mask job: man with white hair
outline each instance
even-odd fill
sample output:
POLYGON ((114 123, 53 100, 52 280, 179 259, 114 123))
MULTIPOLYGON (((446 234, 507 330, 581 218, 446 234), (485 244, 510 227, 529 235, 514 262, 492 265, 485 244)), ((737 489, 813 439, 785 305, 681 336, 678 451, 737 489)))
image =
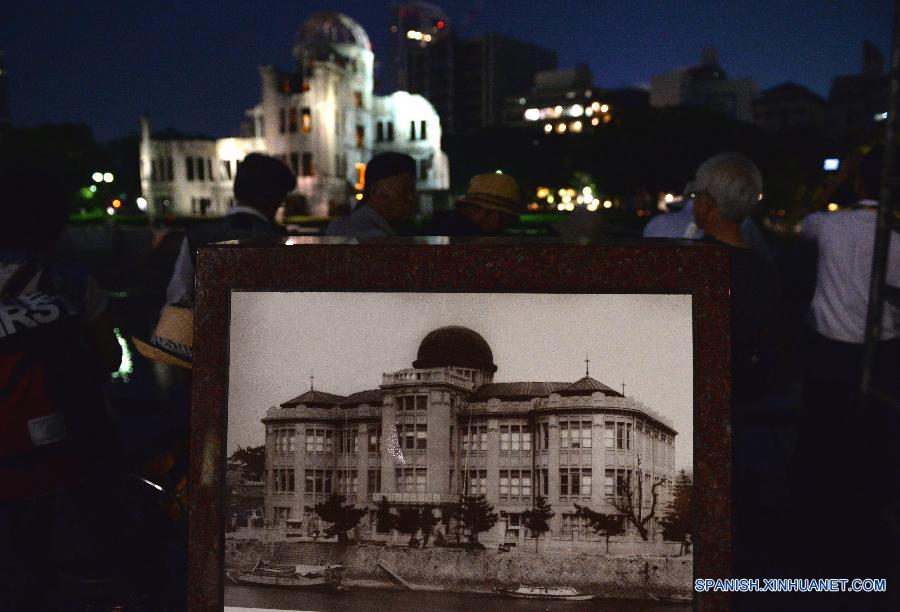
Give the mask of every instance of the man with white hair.
POLYGON ((736 153, 720 153, 701 163, 692 182, 694 207, 694 223, 705 233, 702 242, 729 246, 731 250, 733 395, 736 401, 759 400, 763 396, 768 375, 770 350, 767 337, 780 293, 777 272, 770 260, 751 247, 741 231, 741 222, 751 214, 762 198, 762 176, 755 164, 744 156, 736 153))

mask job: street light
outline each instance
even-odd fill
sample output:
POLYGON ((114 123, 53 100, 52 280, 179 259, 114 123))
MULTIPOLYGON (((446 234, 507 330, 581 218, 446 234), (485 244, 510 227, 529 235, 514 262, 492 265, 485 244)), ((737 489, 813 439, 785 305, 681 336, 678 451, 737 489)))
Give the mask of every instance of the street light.
POLYGON ((146 211, 148 206, 147 200, 143 197, 137 197, 136 202, 138 209, 142 211, 146 211))
POLYGON ((113 173, 107 172, 102 175, 102 177, 104 182, 108 183, 112 183, 114 179, 113 173))
POLYGON ((104 174, 100 172, 94 172, 92 175, 92 180, 96 183, 102 182, 104 177, 104 174))

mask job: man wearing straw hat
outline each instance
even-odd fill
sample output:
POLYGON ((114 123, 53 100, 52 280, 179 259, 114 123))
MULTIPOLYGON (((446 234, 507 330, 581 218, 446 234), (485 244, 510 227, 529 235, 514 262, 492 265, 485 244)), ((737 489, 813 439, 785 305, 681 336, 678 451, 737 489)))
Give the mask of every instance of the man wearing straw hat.
POLYGON ((497 172, 476 175, 471 180, 466 194, 457 200, 454 209, 436 213, 430 223, 426 225, 423 231, 424 235, 470 236, 486 236, 501 235, 505 229, 518 218, 520 203, 520 193, 517 181, 510 175, 497 172))

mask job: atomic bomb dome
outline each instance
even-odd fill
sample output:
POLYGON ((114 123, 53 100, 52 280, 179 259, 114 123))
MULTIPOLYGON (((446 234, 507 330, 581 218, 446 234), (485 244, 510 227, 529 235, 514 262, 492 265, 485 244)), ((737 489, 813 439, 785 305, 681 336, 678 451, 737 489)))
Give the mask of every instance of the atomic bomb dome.
POLYGON ((498 367, 493 363, 493 355, 490 347, 481 335, 471 329, 460 326, 446 326, 434 330, 427 334, 420 344, 416 360, 412 366, 416 368, 430 368, 451 366, 471 368, 495 373, 498 367))
POLYGON ((371 51, 371 45, 368 35, 360 24, 344 14, 333 12, 324 11, 315 14, 304 23, 298 31, 296 38, 295 54, 302 50, 314 52, 328 51, 336 45, 348 45, 371 51))

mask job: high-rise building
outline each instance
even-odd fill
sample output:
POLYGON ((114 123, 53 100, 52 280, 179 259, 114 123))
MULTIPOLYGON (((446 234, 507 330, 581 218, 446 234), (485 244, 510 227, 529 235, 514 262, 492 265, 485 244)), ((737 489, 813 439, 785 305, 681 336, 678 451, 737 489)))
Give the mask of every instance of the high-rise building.
POLYGON ((306 198, 308 215, 325 216, 348 204, 363 187, 366 163, 372 156, 388 150, 410 154, 417 162, 417 181, 423 212, 427 212, 429 192, 444 190, 449 186, 449 162, 440 147, 441 125, 436 111, 424 97, 401 91, 385 96, 374 96, 373 54, 367 34, 360 25, 345 15, 324 11, 311 17, 298 31, 294 48, 295 68, 285 72, 270 66, 260 67, 261 101, 247 112, 240 137, 216 139, 165 139, 152 137, 148 120, 142 120, 141 163, 142 190, 154 214, 219 215, 233 205, 233 180, 239 163, 249 152, 260 152, 282 159, 297 176, 297 192, 306 198))
POLYGON ((855 136, 865 138, 871 130, 875 128, 875 123, 886 118, 888 107, 889 77, 884 73, 884 65, 882 53, 871 42, 865 41, 863 51, 863 64, 861 74, 837 76, 833 80, 828 102, 826 126, 830 134, 837 140, 855 136))
POLYGON ((393 6, 391 20, 393 85, 399 89, 422 95, 432 103, 440 116, 445 131, 449 133, 464 133, 501 123, 505 98, 528 91, 537 72, 555 68, 557 64, 556 53, 533 44, 494 33, 474 38, 465 38, 453 28, 444 11, 434 5, 418 2, 407 2, 393 6))
POLYGON ((786 82, 774 87, 764 90, 752 104, 755 123, 767 132, 777 132, 797 128, 820 128, 824 125, 826 103, 824 99, 807 88, 792 82, 786 82))
POLYGON ((8 100, 7 79, 7 74, 5 60, 5 55, 4 51, 0 50, 0 126, 8 125, 10 121, 8 100))
POLYGON ((750 79, 729 79, 719 63, 717 50, 711 48, 704 50, 701 64, 685 69, 680 69, 652 76, 650 102, 653 107, 686 106, 695 106, 702 107, 725 114, 735 119, 748 122, 753 121, 752 101, 756 96, 758 88, 756 82, 750 79))

